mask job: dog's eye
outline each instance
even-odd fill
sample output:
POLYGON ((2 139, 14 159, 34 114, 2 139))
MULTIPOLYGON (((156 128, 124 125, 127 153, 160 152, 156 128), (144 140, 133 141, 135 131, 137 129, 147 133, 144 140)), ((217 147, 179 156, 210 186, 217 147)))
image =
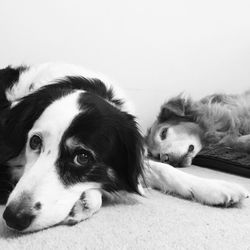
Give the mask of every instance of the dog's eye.
POLYGON ((192 145, 189 145, 188 152, 193 152, 194 150, 194 145, 190 144, 192 145))
POLYGON ((89 162, 92 158, 91 153, 88 153, 90 152, 84 150, 84 152, 82 152, 76 155, 74 159, 74 163, 79 166, 83 166, 89 163, 89 162))
POLYGON ((42 139, 37 135, 33 135, 30 140, 29 144, 31 149, 34 150, 40 150, 42 146, 42 139))
POLYGON ((148 149, 148 153, 147 151, 148 154, 148 157, 153 157, 153 155, 148 149))
POLYGON ((166 135, 168 130, 168 128, 164 128, 161 132, 160 136, 162 140, 166 139, 166 135))

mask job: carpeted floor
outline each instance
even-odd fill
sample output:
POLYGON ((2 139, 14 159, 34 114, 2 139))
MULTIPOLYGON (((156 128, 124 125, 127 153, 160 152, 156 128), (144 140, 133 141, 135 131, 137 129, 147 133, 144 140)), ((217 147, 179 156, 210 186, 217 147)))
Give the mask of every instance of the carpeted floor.
MULTIPOLYGON (((29 234, 15 234, 7 230, 4 226, 2 220, 0 223, 0 250, 16 249, 18 250, 61 249, 144 249, 212 249, 237 249, 242 250, 246 249, 250 250, 250 199, 247 199, 240 208, 229 208, 227 209, 204 206, 197 203, 162 194, 156 191, 151 191, 147 198, 138 198, 139 203, 131 205, 123 204, 103 207, 100 212, 90 219, 72 227, 64 226, 60 226, 48 229, 37 233, 29 234)), ((193 166, 184 170, 184 171, 211 178, 219 178, 230 181, 234 181, 243 185, 250 191, 250 179, 239 177, 193 166)), ((2 206, 0 212, 2 214, 3 208, 2 206)))

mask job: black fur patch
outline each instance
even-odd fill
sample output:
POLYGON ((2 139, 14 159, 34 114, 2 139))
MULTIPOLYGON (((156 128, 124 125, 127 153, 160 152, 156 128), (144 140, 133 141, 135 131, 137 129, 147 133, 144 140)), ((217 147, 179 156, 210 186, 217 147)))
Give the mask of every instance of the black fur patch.
POLYGON ((88 93, 83 93, 79 100, 79 105, 83 111, 74 119, 72 123, 63 136, 60 147, 60 155, 57 164, 58 171, 65 185, 70 185, 79 182, 91 181, 101 183, 104 189, 108 191, 114 191, 124 189, 130 191, 138 192, 137 186, 139 175, 142 175, 142 137, 137 127, 134 117, 126 113, 119 110, 98 96, 88 93), (84 166, 76 166, 73 160, 76 154, 66 147, 66 140, 70 138, 74 138, 95 153, 93 158, 89 163, 84 166), (110 169, 112 169, 114 175, 110 176, 110 169))
POLYGON ((0 111, 10 106, 10 104, 6 97, 6 90, 10 89, 18 80, 21 73, 29 68, 25 66, 22 66, 14 68, 10 66, 7 67, 3 69, 0 69, 0 111))
POLYGON ((21 66, 16 68, 9 66, 3 69, 0 69, 0 152, 2 152, 1 148, 1 144, 3 140, 2 136, 4 132, 3 131, 3 124, 6 117, 9 111, 9 108, 11 104, 7 99, 6 96, 6 91, 10 89, 19 79, 21 73, 29 68, 25 66, 21 66))
POLYGON ((11 182, 11 177, 8 170, 8 166, 2 165, 0 165, 0 204, 5 204, 7 201, 9 195, 13 189, 14 185, 15 184, 11 182))

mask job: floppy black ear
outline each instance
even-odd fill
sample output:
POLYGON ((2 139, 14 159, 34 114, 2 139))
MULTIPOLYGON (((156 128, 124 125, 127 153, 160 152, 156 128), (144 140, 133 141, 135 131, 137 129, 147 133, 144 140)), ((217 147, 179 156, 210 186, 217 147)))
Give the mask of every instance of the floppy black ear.
POLYGON ((189 114, 190 116, 191 103, 192 103, 190 98, 185 98, 181 96, 183 95, 178 95, 178 96, 171 99, 162 105, 160 112, 158 116, 158 121, 160 122, 164 122, 170 119, 177 118, 188 118, 189 114))
POLYGON ((116 182, 110 182, 105 188, 110 191, 114 190, 124 189, 131 192, 135 192, 140 194, 138 187, 138 179, 144 180, 143 173, 143 138, 138 128, 134 117, 122 111, 117 120, 113 117, 112 124, 116 124, 114 129, 112 129, 112 135, 108 136, 112 139, 111 147, 109 147, 109 151, 108 156, 105 162, 108 166, 112 167, 116 174, 117 178, 116 182))
POLYGON ((144 180, 143 169, 143 158, 144 152, 143 143, 143 138, 139 130, 136 122, 134 117, 131 115, 127 115, 128 123, 126 131, 123 134, 121 142, 125 152, 125 156, 124 162, 126 162, 126 171, 125 175, 128 183, 132 191, 136 192, 140 194, 139 190, 138 189, 138 181, 139 179, 144 180))
POLYGON ((116 115, 110 116, 110 120, 105 128, 105 136, 109 140, 102 144, 102 148, 97 150, 103 155, 102 158, 106 165, 112 168, 114 171, 116 178, 108 182, 104 185, 104 189, 109 191, 126 190, 130 192, 135 192, 140 194, 138 187, 138 180, 144 180, 143 175, 143 138, 137 126, 135 119, 132 115, 128 114, 125 112, 116 111, 116 115))

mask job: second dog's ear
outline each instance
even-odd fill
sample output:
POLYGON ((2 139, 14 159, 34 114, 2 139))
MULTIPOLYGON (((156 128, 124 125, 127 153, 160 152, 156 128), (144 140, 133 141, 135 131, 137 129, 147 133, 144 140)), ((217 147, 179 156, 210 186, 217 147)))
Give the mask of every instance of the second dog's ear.
POLYGON ((159 122, 163 122, 171 118, 175 118, 180 117, 184 118, 188 115, 190 108, 191 104, 191 100, 188 98, 186 98, 182 95, 178 95, 178 96, 171 99, 162 105, 158 118, 159 122))

